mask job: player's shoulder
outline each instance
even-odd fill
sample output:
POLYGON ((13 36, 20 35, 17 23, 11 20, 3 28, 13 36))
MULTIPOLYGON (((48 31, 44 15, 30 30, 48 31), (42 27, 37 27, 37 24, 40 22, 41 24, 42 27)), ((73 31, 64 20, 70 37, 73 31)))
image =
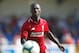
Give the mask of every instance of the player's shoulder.
POLYGON ((40 18, 41 22, 46 23, 47 23, 46 19, 42 18, 40 18))
POLYGON ((30 21, 30 18, 27 18, 23 25, 27 25, 30 21))
POLYGON ((25 23, 29 23, 30 21, 30 17, 26 19, 25 23))

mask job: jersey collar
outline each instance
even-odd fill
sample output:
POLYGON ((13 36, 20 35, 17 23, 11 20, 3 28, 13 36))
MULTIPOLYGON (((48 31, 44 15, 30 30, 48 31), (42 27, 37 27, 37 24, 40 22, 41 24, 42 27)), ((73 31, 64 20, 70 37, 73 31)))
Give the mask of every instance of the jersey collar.
POLYGON ((35 21, 31 18, 30 17, 30 22, 32 22, 36 24, 39 24, 40 23, 40 19, 39 22, 35 21))

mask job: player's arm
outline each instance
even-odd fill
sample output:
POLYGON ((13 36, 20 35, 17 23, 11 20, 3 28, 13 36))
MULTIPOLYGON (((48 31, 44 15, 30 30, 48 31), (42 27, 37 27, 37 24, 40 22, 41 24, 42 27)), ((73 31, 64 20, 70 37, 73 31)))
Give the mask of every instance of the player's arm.
POLYGON ((21 44, 24 44, 26 41, 28 37, 28 31, 22 31, 21 34, 21 44))
POLYGON ((28 37, 28 30, 26 29, 26 25, 24 24, 21 29, 21 34, 20 32, 21 38, 21 44, 24 44, 28 37))
POLYGON ((48 38, 53 41, 53 42, 57 44, 57 45, 60 49, 60 50, 64 52, 65 49, 64 48, 57 39, 50 30, 48 31, 50 32, 46 33, 48 38))
POLYGON ((25 38, 21 38, 21 44, 23 45, 25 42, 26 41, 25 38))
POLYGON ((51 28, 47 26, 49 26, 47 22, 45 22, 44 28, 45 36, 57 44, 57 45, 60 49, 60 50, 64 52, 65 50, 63 46, 61 45, 57 39, 49 29, 51 28))

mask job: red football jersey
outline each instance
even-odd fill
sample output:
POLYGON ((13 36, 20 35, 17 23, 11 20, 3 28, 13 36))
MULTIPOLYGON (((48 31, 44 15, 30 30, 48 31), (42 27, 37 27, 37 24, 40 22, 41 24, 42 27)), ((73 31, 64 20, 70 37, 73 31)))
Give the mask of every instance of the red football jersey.
MULTIPOLYGON (((44 49, 46 48, 44 42, 44 32, 48 32, 49 30, 47 22, 43 19, 41 17, 39 22, 40 23, 38 23, 34 21, 30 18, 23 24, 23 26, 21 32, 21 37, 23 37, 28 40, 33 40, 37 42, 38 42, 39 45, 41 49, 45 48, 44 49)), ((45 52, 40 52, 43 53, 45 52)))

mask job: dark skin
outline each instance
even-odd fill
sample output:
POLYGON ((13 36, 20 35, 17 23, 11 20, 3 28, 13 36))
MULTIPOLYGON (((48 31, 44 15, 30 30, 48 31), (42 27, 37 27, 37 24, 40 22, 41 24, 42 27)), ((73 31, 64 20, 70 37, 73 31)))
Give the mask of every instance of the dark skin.
POLYGON ((65 48, 61 45, 63 44, 60 44, 56 37, 53 35, 51 31, 47 32, 45 32, 45 35, 47 35, 47 39, 48 38, 52 41, 57 44, 57 45, 63 53, 65 50, 65 48))
MULTIPOLYGON (((33 3, 31 6, 31 12, 32 14, 31 19, 37 22, 38 24, 40 20, 40 16, 41 10, 40 5, 36 3, 33 3)), ((59 47, 62 52, 66 51, 65 50, 65 48, 61 45, 63 44, 60 44, 56 37, 55 38, 53 34, 49 29, 49 32, 44 32, 45 35, 47 35, 47 37, 55 43, 56 43, 58 47, 59 47)), ((25 40, 24 38, 21 38, 21 42, 22 44, 26 41, 25 40)))

